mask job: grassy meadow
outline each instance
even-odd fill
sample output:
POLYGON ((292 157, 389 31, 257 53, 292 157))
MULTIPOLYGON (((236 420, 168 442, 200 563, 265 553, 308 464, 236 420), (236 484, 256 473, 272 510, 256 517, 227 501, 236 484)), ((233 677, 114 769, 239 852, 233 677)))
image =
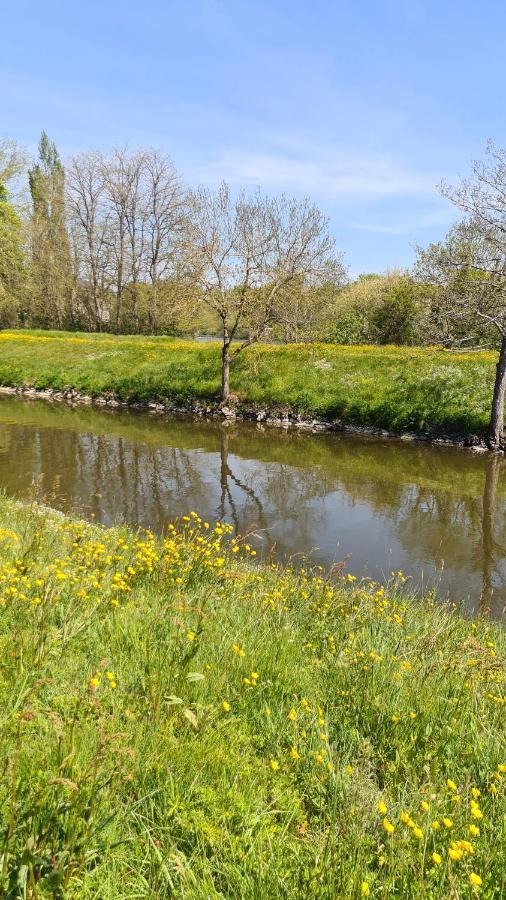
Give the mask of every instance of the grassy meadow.
MULTIPOLYGON (((426 348, 302 344, 296 345, 258 345, 240 355, 232 368, 231 387, 239 402, 245 405, 284 407, 298 413, 332 420, 338 418, 349 425, 370 426, 392 430, 454 435, 483 434, 488 424, 496 360, 494 352, 452 353, 426 348)), ((0 384, 12 386, 30 385, 42 389, 77 389, 93 396, 109 393, 122 400, 136 402, 171 400, 181 402, 218 398, 220 381, 220 348, 217 344, 171 339, 54 332, 0 332, 0 384)))
POLYGON ((506 641, 503 629, 483 619, 473 622, 429 599, 422 604, 409 598, 402 573, 396 573, 385 587, 341 575, 331 582, 320 572, 253 565, 251 549, 231 536, 228 526, 208 524, 192 513, 158 540, 148 532, 98 528, 33 505, 21 505, 0 497, 1 743, 0 817, 1 821, 0 895, 12 898, 248 898, 500 898, 505 896, 506 790, 505 693, 506 641))

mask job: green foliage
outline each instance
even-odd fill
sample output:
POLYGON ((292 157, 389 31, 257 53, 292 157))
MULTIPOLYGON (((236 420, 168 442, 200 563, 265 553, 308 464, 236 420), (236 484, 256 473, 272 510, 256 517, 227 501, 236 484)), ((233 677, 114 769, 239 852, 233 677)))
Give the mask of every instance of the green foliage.
POLYGON ((0 500, 1 743, 0 822, 2 837, 1 893, 12 898, 187 897, 358 899, 366 882, 372 896, 442 900, 454 893, 471 898, 470 873, 482 878, 484 897, 500 899, 506 890, 503 854, 505 838, 503 692, 506 647, 503 629, 482 619, 473 624, 430 601, 416 602, 408 596, 401 572, 386 587, 344 579, 331 583, 316 573, 252 566, 250 550, 241 541, 230 544, 226 527, 208 528, 194 514, 158 541, 150 533, 99 529, 38 508, 0 500), (447 855, 453 844, 463 851, 455 862, 447 855))
POLYGON ((23 299, 23 292, 26 285, 26 278, 24 254, 24 235, 21 221, 9 200, 8 191, 0 181, 0 328, 8 327, 17 324, 19 306, 23 299))
POLYGON ((423 344, 428 335, 428 325, 431 306, 434 301, 434 290, 423 284, 418 284, 407 274, 392 272, 385 275, 362 275, 336 296, 333 316, 328 317, 335 322, 328 333, 328 338, 339 343, 367 343, 409 345, 423 344))
POLYGON ((32 201, 31 236, 32 254, 31 266, 33 287, 27 317, 31 324, 40 326, 73 327, 73 317, 71 299, 72 281, 70 249, 66 223, 65 200, 65 172, 54 143, 42 132, 39 144, 39 162, 29 170, 29 184, 32 201))

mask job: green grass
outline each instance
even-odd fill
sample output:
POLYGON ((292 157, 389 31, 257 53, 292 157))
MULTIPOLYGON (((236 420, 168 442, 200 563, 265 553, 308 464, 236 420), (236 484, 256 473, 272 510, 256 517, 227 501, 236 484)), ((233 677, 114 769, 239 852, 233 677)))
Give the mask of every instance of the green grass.
MULTIPOLYGON (((303 414, 341 420, 350 425, 370 426, 394 430, 454 435, 483 434, 487 429, 497 354, 491 352, 456 354, 433 349, 370 346, 356 347, 314 344, 252 347, 239 356, 232 370, 232 390, 244 405, 284 407, 303 414)), ((218 398, 220 375, 220 346, 172 339, 21 331, 0 333, 0 384, 62 389, 74 388, 94 396, 110 392, 120 399, 135 402, 167 399, 180 402, 218 398)))
POLYGON ((470 873, 482 878, 481 897, 505 897, 504 845, 506 841, 504 708, 506 653, 504 630, 485 620, 469 621, 429 600, 421 605, 408 597, 401 575, 386 587, 341 580, 333 585, 316 573, 254 566, 249 549, 231 541, 226 530, 207 528, 194 515, 163 540, 124 529, 104 529, 0 498, 1 739, 0 744, 1 896, 85 898, 329 898, 441 898, 474 896, 470 873))

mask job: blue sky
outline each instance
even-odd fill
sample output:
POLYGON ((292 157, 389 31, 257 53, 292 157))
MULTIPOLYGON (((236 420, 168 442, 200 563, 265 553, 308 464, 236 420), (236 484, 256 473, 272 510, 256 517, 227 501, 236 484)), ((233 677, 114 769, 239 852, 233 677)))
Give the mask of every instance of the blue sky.
POLYGON ((18 0, 3 8, 0 59, 0 133, 14 137, 33 151, 43 127, 58 144, 62 156, 90 147, 153 145, 168 151, 189 183, 217 183, 223 176, 234 185, 311 195, 331 219, 331 228, 353 274, 411 264, 414 245, 441 237, 455 218, 453 208, 436 193, 439 180, 465 174, 472 159, 482 155, 487 137, 505 146, 506 5, 500 0, 438 0, 291 0, 187 0, 183 2, 156 0, 66 0, 18 0))

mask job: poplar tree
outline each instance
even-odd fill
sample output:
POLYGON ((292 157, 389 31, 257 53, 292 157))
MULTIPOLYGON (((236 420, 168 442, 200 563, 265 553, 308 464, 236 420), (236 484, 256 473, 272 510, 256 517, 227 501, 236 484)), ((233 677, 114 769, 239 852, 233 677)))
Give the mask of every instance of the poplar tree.
POLYGON ((39 160, 29 171, 29 184, 32 203, 31 230, 33 298, 32 318, 35 324, 45 327, 71 328, 75 325, 72 304, 73 293, 71 257, 66 223, 65 202, 65 172, 55 145, 43 130, 39 144, 39 160))

